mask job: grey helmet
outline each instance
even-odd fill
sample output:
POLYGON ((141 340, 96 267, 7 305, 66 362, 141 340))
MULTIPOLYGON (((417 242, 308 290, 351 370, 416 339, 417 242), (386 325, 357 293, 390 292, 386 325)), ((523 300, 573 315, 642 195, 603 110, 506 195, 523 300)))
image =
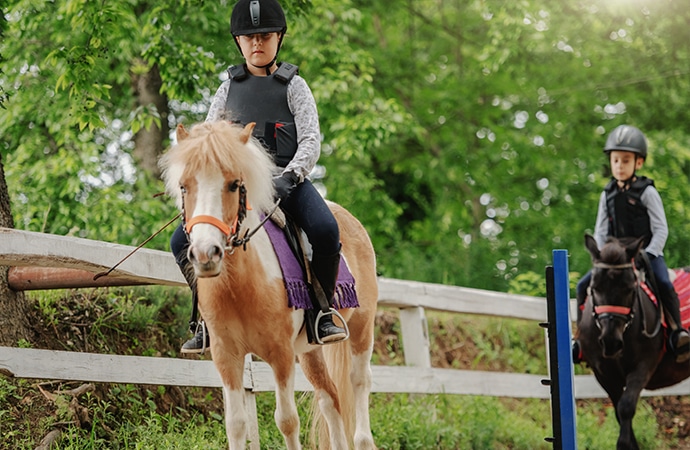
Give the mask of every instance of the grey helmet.
POLYGON ((610 132, 603 150, 607 154, 615 150, 628 151, 636 154, 646 159, 647 157, 647 141, 645 136, 637 127, 626 125, 620 125, 610 132))

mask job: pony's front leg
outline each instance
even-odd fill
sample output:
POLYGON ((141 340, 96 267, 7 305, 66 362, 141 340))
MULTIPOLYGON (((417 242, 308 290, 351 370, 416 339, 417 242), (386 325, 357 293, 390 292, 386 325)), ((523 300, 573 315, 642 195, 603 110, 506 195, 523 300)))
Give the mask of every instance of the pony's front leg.
MULTIPOLYGON (((245 405, 243 379, 244 360, 240 358, 228 356, 227 359, 219 358, 213 359, 223 384, 223 391, 226 433, 230 450, 244 450, 247 444, 248 426, 249 421, 245 405)), ((213 351, 215 356, 220 354, 220 350, 217 346, 213 351)))
POLYGON ((638 377, 644 379, 639 379, 631 381, 629 377, 626 387, 616 406, 616 413, 620 426, 620 431, 617 446, 617 450, 638 450, 639 447, 634 434, 633 427, 633 420, 642 389, 647 383, 649 377, 638 377))
POLYGON ((271 363, 274 374, 276 385, 276 407, 274 418, 277 426, 283 435, 288 450, 301 450, 301 445, 299 440, 300 422, 294 396, 294 377, 295 371, 294 354, 290 357, 277 362, 271 363))
POLYGON ((245 450, 247 441, 248 419, 244 402, 244 388, 233 389, 224 383, 223 390, 226 433, 230 450, 245 450))

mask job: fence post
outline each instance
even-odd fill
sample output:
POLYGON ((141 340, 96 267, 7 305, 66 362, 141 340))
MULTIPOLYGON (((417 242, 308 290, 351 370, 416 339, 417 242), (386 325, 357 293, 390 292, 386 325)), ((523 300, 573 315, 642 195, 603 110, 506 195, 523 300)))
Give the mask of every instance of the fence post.
POLYGON ((245 388, 244 401, 249 420, 248 429, 248 438, 250 442, 248 446, 250 450, 260 450, 260 441, 256 395, 253 391, 253 378, 251 373, 252 369, 252 364, 253 358, 252 354, 247 354, 245 357, 245 372, 249 371, 250 378, 252 381, 252 389, 245 388))
POLYGON ((411 366, 427 368, 431 368, 428 325, 423 307, 412 307, 399 310, 400 316, 402 341, 405 361, 406 366, 411 366))
POLYGON ((570 295, 567 254, 567 250, 553 250, 554 265, 546 267, 547 309, 548 323, 542 325, 548 329, 549 339, 549 359, 550 379, 545 381, 551 389, 552 420, 554 437, 545 439, 554 444, 554 450, 577 450, 576 433, 576 420, 574 390, 574 372, 571 348, 572 337, 570 315, 570 295))

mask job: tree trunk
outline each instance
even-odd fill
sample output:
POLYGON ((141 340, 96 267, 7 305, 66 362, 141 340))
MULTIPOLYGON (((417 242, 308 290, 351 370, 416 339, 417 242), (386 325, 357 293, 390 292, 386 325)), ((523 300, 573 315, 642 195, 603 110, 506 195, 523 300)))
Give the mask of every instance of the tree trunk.
MULTIPOLYGON (((33 335, 28 316, 30 308, 29 302, 23 292, 15 292, 9 288, 8 279, 9 267, 0 266, 0 346, 16 346, 20 338, 31 342, 33 335)), ((0 226, 8 228, 14 228, 13 219, 11 213, 9 194, 5 178, 2 162, 2 157, 0 153, 0 226)))
POLYGON ((162 154, 169 132, 168 118, 169 112, 167 97, 160 93, 162 82, 157 65, 154 65, 148 73, 140 74, 133 73, 131 81, 136 98, 136 104, 140 107, 149 107, 153 106, 160 116, 161 128, 154 124, 148 128, 141 128, 134 137, 135 146, 133 155, 140 168, 150 173, 156 177, 160 177, 160 171, 157 164, 159 156, 162 154))

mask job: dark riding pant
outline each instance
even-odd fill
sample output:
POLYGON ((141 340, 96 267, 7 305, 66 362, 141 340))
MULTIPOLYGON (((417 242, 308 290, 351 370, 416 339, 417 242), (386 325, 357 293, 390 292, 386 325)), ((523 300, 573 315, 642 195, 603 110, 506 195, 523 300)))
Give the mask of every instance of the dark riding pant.
POLYGON ((286 200, 281 203, 281 209, 294 220, 297 225, 304 231, 312 247, 314 254, 323 255, 332 255, 339 252, 340 244, 339 227, 334 216, 323 198, 309 180, 305 180, 294 189, 286 200))
POLYGON ((664 305, 666 312, 670 314, 672 319, 678 327, 682 328, 680 313, 680 306, 678 297, 673 284, 669 278, 668 269, 663 256, 657 256, 649 255, 649 259, 659 292, 660 301, 664 305))
POLYGON ((579 324, 582 315, 582 311, 581 307, 585 302, 587 294, 587 290, 591 282, 591 278, 592 274, 590 270, 581 278, 577 284, 576 288, 577 308, 577 323, 579 324))

